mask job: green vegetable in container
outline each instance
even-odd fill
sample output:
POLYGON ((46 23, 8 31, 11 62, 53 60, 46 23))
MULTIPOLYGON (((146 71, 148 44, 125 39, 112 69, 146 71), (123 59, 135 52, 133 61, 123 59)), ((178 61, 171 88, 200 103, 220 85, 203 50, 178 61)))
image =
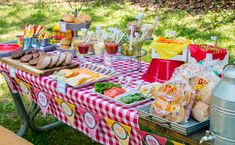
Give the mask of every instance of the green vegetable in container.
POLYGON ((103 94, 104 94, 104 91, 110 89, 112 87, 116 87, 121 88, 121 85, 119 84, 117 84, 109 82, 100 82, 102 83, 97 83, 94 85, 95 91, 100 93, 103 94))
POLYGON ((146 98, 143 94, 139 93, 135 93, 137 94, 129 95, 125 96, 120 98, 119 100, 124 103, 127 104, 131 104, 131 103, 140 101, 146 99, 146 98))

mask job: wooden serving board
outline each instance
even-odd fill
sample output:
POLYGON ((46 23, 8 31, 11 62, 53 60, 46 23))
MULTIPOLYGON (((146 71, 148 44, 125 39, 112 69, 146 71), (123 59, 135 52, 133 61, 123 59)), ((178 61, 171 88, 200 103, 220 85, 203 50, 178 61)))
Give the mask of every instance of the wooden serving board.
POLYGON ((5 57, 0 59, 1 62, 5 63, 10 66, 15 67, 15 68, 31 74, 38 76, 43 76, 52 74, 56 71, 58 71, 62 69, 70 69, 74 68, 78 66, 79 65, 73 62, 69 65, 67 66, 55 67, 50 69, 40 70, 35 67, 36 66, 31 66, 27 63, 23 63, 19 61, 21 60, 16 59, 12 59, 8 57, 5 57))

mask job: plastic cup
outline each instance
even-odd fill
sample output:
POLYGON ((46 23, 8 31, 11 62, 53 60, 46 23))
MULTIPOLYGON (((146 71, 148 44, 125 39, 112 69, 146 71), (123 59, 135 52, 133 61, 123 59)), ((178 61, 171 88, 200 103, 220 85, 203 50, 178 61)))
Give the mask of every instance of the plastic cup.
POLYGON ((105 42, 105 44, 106 50, 108 54, 116 54, 118 50, 118 44, 114 42, 105 42))
POLYGON ((78 46, 78 50, 80 54, 87 54, 89 49, 89 44, 84 43, 80 43, 78 46))
POLYGON ((94 45, 94 50, 96 55, 103 55, 104 54, 105 44, 103 42, 99 42, 95 44, 94 45))
POLYGON ((22 47, 24 42, 24 35, 18 35, 17 38, 17 42, 20 47, 22 47))

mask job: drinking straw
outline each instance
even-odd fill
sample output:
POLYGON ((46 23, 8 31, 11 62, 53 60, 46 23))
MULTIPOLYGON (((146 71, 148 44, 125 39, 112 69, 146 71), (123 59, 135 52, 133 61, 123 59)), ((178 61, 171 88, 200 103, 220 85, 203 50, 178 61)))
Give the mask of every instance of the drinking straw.
POLYGON ((153 22, 154 29, 158 23, 158 16, 155 16, 154 23, 153 22))
POLYGON ((125 34, 125 33, 122 33, 118 41, 117 40, 118 45, 124 36, 125 34))
POLYGON ((137 15, 136 18, 137 20, 138 18, 138 24, 141 25, 144 14, 142 13, 141 13, 137 15))
POLYGON ((87 38, 85 42, 87 45, 90 40, 91 40, 93 33, 92 31, 89 31, 87 35, 89 36, 87 38))

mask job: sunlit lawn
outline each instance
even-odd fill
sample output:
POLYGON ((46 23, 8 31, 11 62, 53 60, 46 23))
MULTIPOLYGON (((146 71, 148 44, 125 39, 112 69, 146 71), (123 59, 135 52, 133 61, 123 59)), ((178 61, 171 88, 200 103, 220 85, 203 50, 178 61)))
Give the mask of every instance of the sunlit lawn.
MULTIPOLYGON (((90 14, 94 18, 90 29, 94 29, 96 25, 100 25, 105 28, 112 27, 117 27, 125 31, 128 22, 134 19, 134 16, 140 12, 144 12, 144 23, 152 23, 155 16, 159 16, 159 24, 155 32, 155 35, 160 36, 166 36, 168 31, 173 30, 177 31, 177 36, 185 37, 196 43, 213 43, 209 38, 213 35, 218 36, 218 42, 219 46, 227 48, 231 53, 230 62, 234 61, 234 54, 232 50, 235 46, 235 10, 225 10, 217 12, 203 12, 199 14, 190 13, 183 10, 177 10, 173 11, 168 9, 163 9, 156 11, 149 11, 145 8, 141 8, 127 4, 115 4, 103 6, 87 4, 83 7, 82 11, 90 14)), ((61 14, 72 10, 66 3, 60 4, 47 4, 41 3, 28 4, 23 3, 19 4, 9 5, 0 4, 0 42, 8 41, 15 39, 15 36, 23 33, 22 30, 25 24, 43 24, 48 28, 58 23, 61 14)), ((90 139, 81 133, 65 125, 55 129, 41 133, 35 133, 30 131, 25 137, 26 139, 35 144, 39 144, 43 145, 50 144, 62 145, 85 144, 90 144, 92 143, 90 139)), ((20 122, 17 112, 6 85, 1 76, 0 77, 0 125, 4 126, 15 132, 18 129, 20 122)), ((41 123, 45 123, 54 120, 52 117, 46 118, 41 117, 37 120, 41 123)), ((151 61, 150 53, 148 56, 143 59, 146 61, 151 61)), ((145 45, 145 49, 149 49, 148 45, 145 45)))

